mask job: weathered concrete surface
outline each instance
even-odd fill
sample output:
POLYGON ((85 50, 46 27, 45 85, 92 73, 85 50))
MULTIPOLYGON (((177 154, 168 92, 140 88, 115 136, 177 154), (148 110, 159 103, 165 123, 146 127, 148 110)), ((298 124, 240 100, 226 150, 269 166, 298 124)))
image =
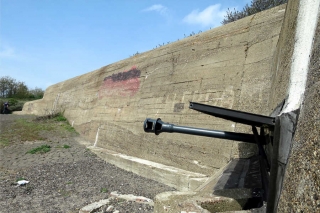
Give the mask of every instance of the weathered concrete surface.
POLYGON ((294 0, 289 2, 286 8, 286 13, 283 21, 283 25, 281 31, 281 35, 279 38, 277 46, 274 55, 271 66, 272 72, 272 85, 269 98, 268 105, 268 111, 271 112, 275 109, 280 102, 287 98, 287 94, 289 85, 291 62, 294 47, 295 43, 296 19, 297 19, 299 2, 294 0))
MULTIPOLYGON (((310 84, 310 75, 314 77, 314 73, 319 73, 319 65, 316 69, 314 65, 319 63, 319 53, 313 53, 313 58, 309 65, 311 52, 320 49, 316 41, 319 36, 319 32, 314 34, 315 28, 319 19, 319 14, 320 0, 307 0, 293 1, 288 2, 285 16, 273 62, 272 69, 273 76, 271 94, 269 102, 270 111, 274 110, 277 104, 283 100, 285 100, 277 120, 272 151, 267 151, 272 160, 270 179, 268 203, 267 212, 319 212, 319 203, 317 203, 317 196, 313 197, 311 196, 319 194, 319 186, 317 178, 312 178, 308 183, 304 180, 309 178, 302 168, 306 159, 309 159, 310 154, 301 150, 315 150, 310 139, 313 133, 319 135, 319 126, 315 126, 312 122, 318 113, 312 108, 319 105, 317 103, 316 86, 316 80, 313 78, 310 84), (316 90, 309 90, 308 87, 312 87, 316 90), (309 82, 306 87, 307 77, 309 82), (290 165, 287 172, 287 165, 290 165), (313 99, 309 99, 311 94, 313 99), (295 150, 295 146, 300 147, 295 150), (316 39, 314 43, 312 39, 316 39), (310 126, 306 125, 307 122, 310 126)), ((318 170, 316 165, 313 171, 318 170)), ((305 169, 310 168, 310 164, 305 169)))
POLYGON ((155 212, 166 212, 170 213, 183 212, 194 212, 198 213, 239 211, 245 208, 247 209, 253 205, 259 206, 259 201, 262 202, 262 195, 260 189, 262 188, 260 179, 261 179, 260 169, 258 157, 256 156, 250 159, 234 159, 225 167, 220 170, 206 182, 195 190, 186 192, 165 192, 157 195, 155 201, 155 212))
POLYGON ((213 174, 233 157, 250 157, 256 153, 255 145, 187 135, 171 134, 163 134, 159 136, 144 133, 142 127, 143 122, 146 117, 156 118, 161 117, 164 121, 181 125, 216 129, 230 131, 247 131, 247 129, 231 122, 194 112, 188 109, 188 102, 192 101, 268 115, 270 112, 268 108, 269 93, 271 86, 271 62, 278 39, 284 13, 285 6, 280 6, 229 24, 130 58, 107 66, 84 75, 59 83, 48 88, 43 99, 26 103, 23 109, 23 113, 31 113, 40 115, 54 111, 64 111, 64 114, 80 134, 97 146, 127 155, 207 175, 213 174))
MULTIPOLYGON (((203 33, 107 66, 87 74, 49 87, 42 100, 27 103, 22 112, 41 115, 53 111, 64 111, 70 123, 98 149, 104 148, 108 152, 146 160, 200 174, 200 178, 213 175, 203 186, 194 191, 167 193, 161 194, 155 202, 155 212, 174 212, 178 211, 208 212, 201 207, 201 203, 226 203, 230 206, 234 199, 212 196, 212 189, 218 181, 224 166, 234 157, 244 158, 257 154, 257 147, 244 143, 230 142, 221 140, 174 134, 148 135, 142 132, 142 122, 147 117, 155 118, 161 117, 164 121, 181 125, 241 132, 249 131, 248 127, 197 113, 188 110, 188 101, 192 101, 261 114, 268 115, 278 107, 279 123, 283 122, 276 131, 274 145, 266 147, 268 156, 273 159, 271 175, 271 197, 268 201, 268 212, 320 212, 319 152, 319 105, 320 101, 319 64, 320 34, 319 18, 311 57, 310 66, 300 67, 308 58, 310 52, 298 49, 306 47, 303 32, 309 35, 313 31, 302 27, 299 16, 306 17, 315 13, 300 8, 313 4, 312 11, 319 10, 319 0, 290 0, 287 6, 283 5, 203 33), (293 112, 295 121, 298 117, 298 125, 291 123, 293 112), (308 79, 306 87, 303 80, 306 75, 308 79), (288 128, 285 119, 293 126, 288 128), (278 106, 284 100, 284 105, 278 106)), ((314 18, 306 25, 312 25, 314 18)))
POLYGON ((87 147, 96 154, 103 159, 107 159, 108 162, 114 164, 123 169, 157 181, 163 183, 167 185, 175 188, 180 191, 191 191, 197 188, 206 181, 209 180, 207 176, 203 174, 188 171, 184 170, 178 168, 157 163, 143 159, 112 152, 105 149, 94 147, 87 147))
POLYGON ((312 53, 310 56, 310 63, 304 100, 301 109, 298 124, 296 128, 295 135, 293 140, 291 152, 288 165, 285 176, 282 192, 279 203, 278 212, 320 212, 320 171, 319 167, 320 163, 320 112, 319 108, 320 104, 320 26, 320 19, 318 16, 318 22, 313 45, 312 53))

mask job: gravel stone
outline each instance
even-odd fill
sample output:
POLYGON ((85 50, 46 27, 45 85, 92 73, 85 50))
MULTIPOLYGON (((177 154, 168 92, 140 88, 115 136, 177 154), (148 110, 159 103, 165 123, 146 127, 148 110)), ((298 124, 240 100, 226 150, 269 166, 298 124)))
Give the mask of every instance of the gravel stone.
MULTIPOLYGON (((121 213, 128 212, 153 212, 153 207, 147 204, 121 200, 114 200, 110 195, 111 192, 116 191, 120 194, 132 194, 138 196, 143 196, 152 199, 160 192, 176 190, 161 183, 130 173, 104 161, 98 157, 83 145, 79 144, 74 137, 60 137, 60 135, 53 135, 49 131, 50 137, 50 141, 19 141, 0 149, 0 212, 61 212, 65 213, 78 212, 83 207, 89 204, 100 200, 109 198, 113 200, 110 204, 114 208, 107 210, 109 205, 99 210, 102 212, 117 212, 121 213), (32 148, 48 143, 52 147, 50 152, 42 154, 26 154, 26 152, 32 148), (17 186, 17 180, 24 179, 31 182, 23 186, 17 186), (60 147, 66 144, 71 147, 66 149, 60 147)), ((0 115, 0 119, 1 123, 0 127, 1 133, 6 128, 10 128, 10 124, 22 116, 12 115, 0 115)), ((33 117, 25 117, 30 119, 33 117)))

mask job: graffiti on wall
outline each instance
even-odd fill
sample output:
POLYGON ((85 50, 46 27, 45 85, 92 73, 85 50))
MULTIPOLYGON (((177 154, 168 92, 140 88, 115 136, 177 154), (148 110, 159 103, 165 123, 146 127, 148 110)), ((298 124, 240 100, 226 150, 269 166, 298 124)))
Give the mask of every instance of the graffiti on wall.
POLYGON ((110 76, 105 77, 102 86, 100 87, 99 94, 99 98, 115 96, 125 96, 123 97, 131 96, 135 95, 138 91, 140 86, 140 77, 141 71, 139 70, 134 66, 131 69, 126 71, 110 75, 110 76))

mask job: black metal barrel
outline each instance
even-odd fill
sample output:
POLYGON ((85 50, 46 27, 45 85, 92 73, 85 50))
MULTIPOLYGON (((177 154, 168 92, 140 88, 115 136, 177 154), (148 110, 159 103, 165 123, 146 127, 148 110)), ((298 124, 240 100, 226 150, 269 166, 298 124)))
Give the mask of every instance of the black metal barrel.
POLYGON ((254 136, 250 134, 238 133, 222 131, 212 130, 208 129, 196 128, 192 127, 180 126, 168 123, 164 123, 160 118, 156 119, 152 119, 148 118, 144 121, 144 127, 143 127, 145 132, 154 133, 158 135, 163 132, 174 133, 174 132, 178 133, 194 135, 210 137, 225 139, 230 140, 241 141, 245 142, 254 143, 254 136))

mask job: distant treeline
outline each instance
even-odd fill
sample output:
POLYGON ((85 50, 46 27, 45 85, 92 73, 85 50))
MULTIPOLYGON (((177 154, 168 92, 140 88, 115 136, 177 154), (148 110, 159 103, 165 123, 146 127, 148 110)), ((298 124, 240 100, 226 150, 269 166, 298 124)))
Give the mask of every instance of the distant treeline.
POLYGON ((25 83, 23 82, 18 81, 8 76, 5 76, 0 78, 0 98, 6 98, 25 99, 40 99, 44 96, 44 92, 43 90, 39 88, 29 89, 25 83))
POLYGON ((234 9, 233 11, 228 8, 227 14, 222 22, 222 24, 226 24, 243 18, 254 14, 271 8, 282 4, 287 3, 288 0, 252 0, 250 5, 246 4, 246 5, 243 9, 239 11, 234 9))

